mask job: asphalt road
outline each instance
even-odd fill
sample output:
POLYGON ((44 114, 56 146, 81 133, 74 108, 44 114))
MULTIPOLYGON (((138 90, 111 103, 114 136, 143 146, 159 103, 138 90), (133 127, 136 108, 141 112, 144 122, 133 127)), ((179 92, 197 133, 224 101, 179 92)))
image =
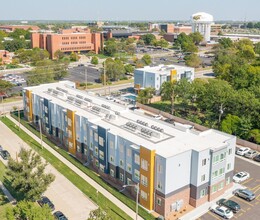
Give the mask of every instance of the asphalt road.
MULTIPOLYGON (((51 184, 47 190, 44 194, 46 196, 54 203, 56 212, 58 210, 63 212, 70 220, 86 220, 91 210, 93 210, 98 207, 75 186, 67 179, 62 175, 54 168, 48 164, 46 168, 46 172, 55 174, 55 181, 51 183, 51 184)), ((16 158, 16 155, 19 151, 21 147, 25 147, 25 148, 29 149, 31 148, 1 122, 0 123, 0 145, 2 145, 4 149, 8 150, 13 158, 16 158)), ((5 164, 8 162, 1 159, 5 164)))
MULTIPOLYGON (((251 220, 255 220, 259 219, 260 213, 260 170, 259 172, 260 167, 260 163, 255 162, 257 163, 251 161, 251 160, 241 157, 237 156, 235 160, 235 173, 243 171, 249 172, 250 174, 250 178, 240 184, 244 186, 255 193, 256 197, 256 199, 250 202, 247 201, 241 198, 234 196, 233 195, 230 199, 236 202, 241 206, 241 210, 238 213, 234 214, 234 219, 245 220, 243 219, 251 220)), ((222 219, 221 217, 211 212, 207 212, 207 213, 200 217, 198 220, 209 220, 222 219)))
POLYGON ((1 103, 0 101, 0 116, 1 114, 2 113, 9 112, 13 110, 14 107, 17 107, 19 109, 23 108, 23 101, 21 100, 22 101, 18 101, 6 103, 1 103))
POLYGON ((71 68, 68 70, 70 75, 63 79, 70 80, 76 82, 86 82, 93 83, 100 78, 101 74, 100 70, 96 68, 92 67, 80 66, 75 67, 71 68))

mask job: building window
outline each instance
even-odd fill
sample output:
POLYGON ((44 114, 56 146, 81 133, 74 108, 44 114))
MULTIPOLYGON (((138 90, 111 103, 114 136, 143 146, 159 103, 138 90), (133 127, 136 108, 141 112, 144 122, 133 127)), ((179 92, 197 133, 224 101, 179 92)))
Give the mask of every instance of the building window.
POLYGON ((134 175, 137 180, 140 180, 140 172, 139 171, 135 169, 134 171, 134 175))
POLYGON ((219 171, 219 175, 223 175, 225 171, 224 167, 223 169, 222 167, 219 171))
POLYGON ((93 143, 90 143, 90 149, 93 150, 93 143))
POLYGON ((219 160, 219 155, 217 155, 213 157, 213 164, 217 163, 219 160))
POLYGON ((95 163, 96 167, 99 167, 99 163, 98 160, 95 160, 95 163))
POLYGON ((121 158, 120 161, 119 165, 122 167, 124 166, 124 162, 121 158))
POLYGON ((103 148, 104 144, 104 139, 103 138, 99 136, 99 146, 100 144, 103 148))
POLYGON ((205 174, 201 176, 201 182, 205 181, 205 174))
POLYGON ((135 154, 135 163, 138 165, 140 165, 140 156, 137 154, 135 154))
POLYGON ((103 173, 105 168, 104 166, 105 165, 100 164, 100 169, 103 173))
POLYGON ((203 159, 202 162, 202 166, 205 166, 206 164, 206 159, 203 159))
POLYGON ((72 119, 68 118, 68 126, 72 127, 71 126, 71 120, 72 119))
POLYGON ((221 153, 220 156, 220 161, 223 161, 225 159, 226 155, 226 153, 221 153))
POLYGON ((228 154, 231 155, 232 153, 232 148, 228 149, 228 154))
POLYGON ((127 149, 127 157, 130 158, 131 158, 131 149, 127 149))
POLYGON ((206 189, 202 189, 200 192, 200 198, 204 197, 206 194, 206 189))
POLYGON ((161 206, 161 198, 157 198, 157 205, 161 206))
POLYGON ((88 138, 84 137, 84 143, 87 143, 87 139, 88 138))
POLYGON ((127 164, 127 171, 130 172, 133 170, 131 169, 131 167, 132 169, 131 164, 127 164))
POLYGON ((112 156, 110 156, 110 161, 113 162, 114 162, 114 157, 112 156))
POLYGON ((120 144, 119 147, 119 149, 121 153, 124 153, 124 148, 123 144, 120 144))
POLYGON ((219 190, 223 189, 224 187, 224 182, 221 182, 219 186, 219 190))
POLYGON ((83 130, 86 131, 87 129, 87 125, 85 124, 83 124, 83 130))
POLYGON ((68 137, 71 138, 72 138, 72 133, 70 129, 68 132, 68 137))
POLYGON ((124 181, 124 176, 121 172, 120 175, 120 181, 124 182, 122 181, 124 181))
POLYGON ((69 148, 73 148, 73 143, 71 142, 69 142, 69 148))
POLYGON ((80 152, 81 151, 81 147, 77 145, 77 152, 80 152))
POLYGON ((127 178, 127 185, 130 185, 132 183, 131 179, 127 178))
POLYGON ((95 131, 94 135, 94 139, 97 143, 98 141, 98 135, 95 131))
POLYGON ((162 165, 158 164, 158 173, 161 173, 162 171, 162 165))
POLYGON ((228 163, 227 166, 227 170, 230 170, 231 168, 231 163, 228 163))
POLYGON ((99 158, 103 160, 104 160, 104 152, 100 150, 99 153, 99 158))
POLYGON ((141 175, 141 184, 147 187, 148 183, 147 177, 143 175, 141 175))
POLYGON ((142 190, 141 191, 141 197, 145 200, 147 200, 147 193, 142 190))
POLYGON ((148 169, 148 162, 146 160, 142 159, 141 160, 141 167, 142 169, 147 171, 148 169))
POLYGON ((93 137, 93 130, 90 130, 90 137, 93 137))
POLYGON ((84 154, 87 155, 88 150, 85 148, 84 149, 84 154))
POLYGON ((98 147, 95 146, 95 154, 98 155, 98 147))
POLYGON ((112 169, 110 169, 110 174, 113 178, 114 176, 114 170, 112 169))
POLYGON ((161 181, 158 180, 157 183, 158 181, 157 187, 158 189, 162 190, 162 185, 161 181))
POLYGON ((230 184, 230 178, 229 176, 226 180, 226 185, 230 184))
POLYGON ((212 187, 212 193, 215 193, 217 190, 217 185, 216 185, 212 187))
POLYGON ((212 178, 216 178, 218 175, 218 170, 214 171, 212 174, 212 178))

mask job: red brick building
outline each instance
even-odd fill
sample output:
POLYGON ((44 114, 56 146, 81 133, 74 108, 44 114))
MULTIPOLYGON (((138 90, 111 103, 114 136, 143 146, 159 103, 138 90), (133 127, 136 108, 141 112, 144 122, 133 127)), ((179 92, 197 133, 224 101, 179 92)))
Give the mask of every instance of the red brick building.
POLYGON ((63 30, 58 33, 32 33, 31 42, 32 48, 39 47, 37 48, 46 49, 50 54, 51 58, 54 58, 54 53, 59 50, 65 53, 68 52, 92 51, 96 53, 99 53, 103 46, 103 35, 100 33, 90 33, 89 29, 79 29, 69 29, 63 30))

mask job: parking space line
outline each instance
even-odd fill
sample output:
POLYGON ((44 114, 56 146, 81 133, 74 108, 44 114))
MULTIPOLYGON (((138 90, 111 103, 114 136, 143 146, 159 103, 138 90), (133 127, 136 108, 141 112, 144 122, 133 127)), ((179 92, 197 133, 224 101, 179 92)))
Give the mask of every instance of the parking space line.
POLYGON ((252 208, 248 207, 247 210, 248 211, 252 208))
POLYGON ((258 185, 252 188, 247 187, 252 191, 253 191, 259 187, 260 187, 260 185, 258 185))
POLYGON ((236 215, 235 217, 234 215, 233 218, 237 219, 236 215))
POLYGON ((254 191, 255 194, 260 188, 260 184, 257 189, 257 190, 254 191))
POLYGON ((257 201, 256 203, 255 201, 255 205, 259 204, 259 201, 257 201))
POLYGON ((243 199, 239 197, 236 197, 237 200, 238 198, 238 200, 243 202, 244 203, 249 205, 250 206, 255 207, 253 205, 243 199))
POLYGON ((243 185, 253 180, 253 178, 251 178, 247 180, 242 183, 243 185))
POLYGON ((241 209, 242 212, 247 212, 243 209, 241 209))
POLYGON ((256 198, 256 199, 260 201, 260 193, 256 198))
POLYGON ((241 213, 237 216, 240 217, 245 213, 241 213))
POLYGON ((222 219, 216 216, 218 214, 213 213, 210 211, 207 213, 209 214, 215 218, 219 220, 222 219))

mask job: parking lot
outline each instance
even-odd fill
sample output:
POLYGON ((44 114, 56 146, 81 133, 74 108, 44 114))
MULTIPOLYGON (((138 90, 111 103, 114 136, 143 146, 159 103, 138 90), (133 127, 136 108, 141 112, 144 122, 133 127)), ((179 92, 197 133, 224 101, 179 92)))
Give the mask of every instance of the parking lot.
MULTIPOLYGON (((243 220, 245 219, 250 220, 254 220, 259 219, 260 213, 260 175, 259 168, 260 168, 258 164, 255 164, 248 159, 242 158, 240 156, 236 156, 235 165, 235 173, 243 171, 249 172, 251 177, 240 184, 244 186, 255 193, 256 197, 253 201, 249 202, 241 198, 234 196, 233 195, 230 199, 236 202, 240 205, 241 209, 238 213, 234 214, 234 219, 238 219, 243 220)), ((222 219, 221 217, 209 211, 198 219, 199 220, 209 220, 222 219)))

